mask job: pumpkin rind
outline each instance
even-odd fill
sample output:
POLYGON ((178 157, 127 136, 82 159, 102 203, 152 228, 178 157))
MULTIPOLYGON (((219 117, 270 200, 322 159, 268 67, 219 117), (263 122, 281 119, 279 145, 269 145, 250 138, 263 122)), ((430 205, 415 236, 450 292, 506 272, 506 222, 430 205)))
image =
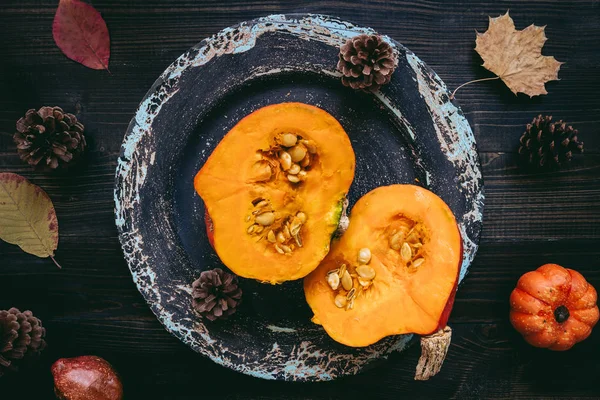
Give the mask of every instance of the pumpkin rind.
POLYGON ((587 338, 590 334, 599 317, 599 310, 597 304, 597 293, 594 287, 588 283, 579 272, 554 264, 546 264, 536 270, 525 273, 519 280, 510 297, 510 320, 514 328, 522 334, 527 342, 534 346, 559 351, 567 350, 577 343, 587 338), (556 310, 565 307, 568 311, 568 318, 561 323, 556 310))
POLYGON ((354 177, 355 156, 347 134, 335 118, 319 108, 301 103, 282 103, 261 108, 245 117, 227 133, 195 177, 194 184, 196 190, 203 200, 213 225, 214 247, 222 262, 237 275, 275 284, 304 277, 314 269, 329 251, 330 241, 339 221, 342 202, 354 177), (294 245, 291 254, 280 254, 273 243, 267 241, 266 234, 272 227, 279 226, 282 230, 285 222, 289 223, 298 212, 303 212, 307 218, 300 228, 301 241, 294 245), (291 170, 283 168, 283 161, 272 154, 281 154, 283 150, 290 153, 293 158, 304 155, 297 168, 303 168, 305 176, 297 183, 290 181, 291 170), (256 209, 256 199, 265 199, 273 211, 275 222, 264 227, 258 223, 261 210, 256 209), (293 148, 283 147, 282 136, 289 132, 298 139, 298 146, 293 148), (248 233, 253 220, 261 233, 248 233), (300 147, 300 139, 308 142, 300 147), (308 166, 300 167, 306 161, 308 166), (271 172, 264 175, 265 169, 271 172))
POLYGON ((438 196, 423 188, 412 185, 392 185, 377 188, 363 196, 353 207, 348 228, 339 240, 333 242, 331 251, 315 271, 305 278, 304 285, 306 299, 315 314, 315 318, 333 339, 345 345, 356 347, 368 346, 386 336, 409 333, 428 335, 437 331, 441 325, 445 326, 458 279, 462 255, 462 239, 454 217, 450 209, 438 196), (334 301, 335 293, 327 282, 327 273, 345 264, 356 264, 356 254, 362 248, 369 248, 372 255, 369 265, 376 273, 373 283, 355 301, 353 308, 347 309, 336 306, 334 301), (417 228, 424 239, 419 251, 425 261, 416 268, 403 261, 401 253, 391 248, 389 234, 394 235, 406 220, 413 221, 413 233, 417 228))

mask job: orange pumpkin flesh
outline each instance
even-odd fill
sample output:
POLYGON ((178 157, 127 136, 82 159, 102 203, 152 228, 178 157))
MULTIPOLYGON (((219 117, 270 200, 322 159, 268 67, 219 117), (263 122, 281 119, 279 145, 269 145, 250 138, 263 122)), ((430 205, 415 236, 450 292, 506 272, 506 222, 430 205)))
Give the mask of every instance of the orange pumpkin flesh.
POLYGON ((337 227, 344 198, 354 177, 355 157, 348 136, 335 118, 319 108, 299 103, 283 103, 262 108, 245 117, 224 137, 196 176, 194 182, 195 189, 202 198, 212 221, 214 247, 222 262, 237 275, 275 284, 304 277, 314 269, 329 251, 331 237, 337 227))
POLYGON ((366 194, 353 207, 348 228, 339 240, 333 243, 331 251, 315 271, 305 278, 304 285, 306 299, 315 314, 314 321, 320 324, 333 339, 345 345, 356 347, 367 346, 376 342, 385 336, 409 333, 428 335, 435 332, 446 324, 456 288, 462 257, 462 240, 454 217, 450 209, 438 196, 423 188, 411 185, 394 185, 378 188, 366 194), (365 290, 358 279, 359 275, 353 278, 354 294, 351 307, 349 302, 341 308, 335 303, 337 295, 348 296, 349 292, 343 288, 334 291, 328 281, 329 273, 336 273, 343 264, 348 271, 358 271, 357 253, 363 248, 370 248, 371 258, 367 265, 375 271, 375 276, 365 290), (404 242, 411 247, 410 258, 403 252, 404 242))
POLYGON ((527 342, 536 347, 548 348, 552 350, 561 351, 570 349, 573 345, 587 338, 591 333, 593 327, 599 319, 599 310, 597 304, 597 293, 593 286, 589 284, 581 274, 574 270, 565 268, 555 264, 546 264, 536 270, 524 274, 519 280, 510 297, 510 319, 512 324, 524 337, 527 342))

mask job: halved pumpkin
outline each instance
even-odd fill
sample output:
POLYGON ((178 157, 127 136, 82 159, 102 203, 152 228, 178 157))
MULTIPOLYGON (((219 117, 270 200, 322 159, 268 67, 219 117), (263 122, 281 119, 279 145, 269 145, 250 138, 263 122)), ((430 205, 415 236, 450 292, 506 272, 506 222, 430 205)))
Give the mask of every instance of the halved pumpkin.
POLYGON ((330 252, 317 269, 304 279, 305 298, 315 314, 313 321, 323 326, 331 338, 343 344, 354 347, 368 346, 389 335, 412 333, 429 335, 445 327, 454 298, 462 257, 462 240, 456 221, 449 207, 434 193, 415 185, 394 185, 377 188, 363 196, 353 207, 348 228, 339 240, 334 242, 330 252))
POLYGON ((195 189, 204 201, 209 217, 212 221, 214 247, 222 262, 238 275, 273 284, 304 277, 314 269, 329 251, 331 238, 337 227, 341 214, 343 201, 354 177, 355 156, 347 134, 335 118, 319 108, 301 103, 283 103, 262 108, 245 117, 227 133, 196 176, 194 182, 195 189))

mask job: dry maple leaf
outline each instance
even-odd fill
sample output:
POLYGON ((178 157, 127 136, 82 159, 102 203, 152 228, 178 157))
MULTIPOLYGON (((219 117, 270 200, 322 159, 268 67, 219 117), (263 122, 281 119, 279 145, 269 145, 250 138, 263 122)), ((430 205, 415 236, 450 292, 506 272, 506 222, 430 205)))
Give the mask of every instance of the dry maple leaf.
POLYGON ((108 30, 105 22, 98 11, 90 5, 79 0, 60 0, 53 23, 53 36, 57 45, 67 57, 92 69, 108 69, 108 63, 110 55, 110 40, 108 30))
MULTIPOLYGON (((515 95, 520 92, 532 96, 547 94, 544 83, 551 80, 558 80, 558 71, 563 63, 558 61, 553 56, 544 56, 540 53, 547 39, 544 32, 545 27, 540 27, 533 24, 522 30, 516 30, 514 23, 508 12, 504 15, 494 18, 489 17, 489 26, 487 32, 481 33, 477 32, 476 45, 475 49, 484 61, 483 67, 496 74, 498 78, 484 78, 476 81, 501 79, 515 95)), ((453 94, 461 87, 475 81, 471 81, 458 87, 453 94)))

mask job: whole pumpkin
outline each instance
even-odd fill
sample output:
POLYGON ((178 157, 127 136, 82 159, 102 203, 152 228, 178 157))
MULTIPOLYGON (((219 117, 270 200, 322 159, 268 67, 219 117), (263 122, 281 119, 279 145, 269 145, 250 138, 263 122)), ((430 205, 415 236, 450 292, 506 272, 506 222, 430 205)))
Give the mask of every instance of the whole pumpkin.
POLYGON ((590 335, 593 327, 599 319, 599 310, 597 304, 597 293, 593 286, 587 282, 579 272, 554 264, 546 264, 535 270, 524 274, 519 280, 510 297, 510 320, 515 329, 521 333, 526 341, 536 347, 546 348, 557 351, 567 350, 590 335))

